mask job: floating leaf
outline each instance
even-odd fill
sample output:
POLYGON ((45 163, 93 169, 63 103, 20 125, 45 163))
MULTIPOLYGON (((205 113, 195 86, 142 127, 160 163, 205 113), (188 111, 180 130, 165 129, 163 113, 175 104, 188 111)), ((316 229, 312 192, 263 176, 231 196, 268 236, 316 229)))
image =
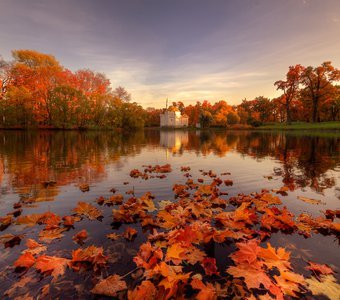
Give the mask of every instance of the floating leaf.
POLYGON ((131 241, 137 234, 138 233, 137 230, 133 229, 135 228, 128 227, 124 232, 122 235, 124 238, 131 241))
POLYGON ((30 254, 35 255, 47 250, 47 247, 40 244, 34 240, 32 239, 27 239, 26 244, 26 246, 29 248, 25 250, 21 253, 32 253, 30 254))
POLYGON ((129 289, 128 294, 128 300, 151 299, 158 299, 156 298, 157 294, 157 290, 153 283, 152 282, 148 280, 144 280, 142 283, 133 290, 131 292, 129 289))
POLYGON ((37 270, 41 272, 42 273, 48 273, 56 279, 59 276, 63 275, 65 271, 68 264, 69 260, 64 258, 44 255, 37 258, 35 266, 37 270))
POLYGON ((64 236, 63 232, 67 229, 63 228, 55 228, 57 229, 44 230, 40 231, 39 234, 39 239, 43 241, 48 242, 48 243, 55 239, 59 239, 63 237, 64 236))
POLYGON ((297 197, 297 198, 302 201, 307 203, 316 205, 321 204, 326 204, 324 203, 320 200, 318 200, 306 197, 300 196, 297 197))
POLYGON ((98 283, 95 286, 91 291, 92 293, 112 297, 116 297, 118 292, 119 292, 128 288, 125 281, 121 280, 120 276, 115 274, 110 276, 105 279, 102 280, 98 283))
POLYGON ((107 234, 106 237, 114 241, 115 240, 117 240, 120 236, 119 235, 115 233, 110 233, 112 234, 107 234))
POLYGON ((0 243, 4 244, 5 248, 10 247, 12 247, 16 245, 20 244, 21 240, 23 237, 23 235, 22 235, 5 234, 0 236, 0 243))
POLYGON ((88 234, 86 230, 84 229, 82 230, 72 237, 73 240, 77 242, 81 241, 87 238, 88 236, 88 234))
POLYGON ((330 300, 339 300, 340 298, 340 286, 336 281, 335 277, 332 275, 321 275, 320 277, 320 281, 313 277, 309 279, 306 279, 307 284, 313 295, 317 296, 318 295, 323 295, 327 296, 330 300))
POLYGON ((331 268, 324 264, 319 264, 311 262, 308 262, 309 264, 310 265, 305 268, 309 270, 310 270, 319 274, 325 275, 334 274, 334 272, 331 268))
POLYGON ((94 206, 86 202, 78 202, 78 206, 71 211, 75 212, 79 215, 83 215, 87 217, 91 220, 95 220, 98 218, 102 217, 102 214, 100 210, 99 210, 94 206))
POLYGON ((79 188, 82 192, 86 192, 90 190, 89 184, 85 183, 79 185, 79 188))
POLYGON ((32 254, 28 252, 28 253, 23 254, 15 261, 14 265, 15 267, 26 268, 30 268, 35 263, 35 259, 32 254))

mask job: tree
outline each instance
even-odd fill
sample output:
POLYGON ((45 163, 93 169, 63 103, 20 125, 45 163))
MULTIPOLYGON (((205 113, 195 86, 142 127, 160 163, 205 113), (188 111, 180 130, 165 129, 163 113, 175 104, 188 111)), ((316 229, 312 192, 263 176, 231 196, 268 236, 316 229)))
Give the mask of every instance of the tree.
POLYGON ((124 102, 130 102, 131 100, 131 94, 127 92, 125 88, 121 86, 117 87, 113 92, 113 96, 118 98, 120 99, 124 102))
POLYGON ((237 113, 233 112, 229 112, 227 115, 227 121, 228 125, 232 125, 237 124, 240 122, 240 118, 237 113))
POLYGON ((272 114, 273 106, 272 102, 268 98, 261 96, 257 97, 253 101, 253 110, 258 113, 259 113, 260 121, 263 122, 268 122, 272 120, 272 114))
POLYGON ((13 83, 17 86, 21 86, 29 90, 34 100, 33 104, 34 108, 35 119, 42 125, 51 125, 51 97, 50 99, 51 92, 58 84, 58 75, 63 69, 54 56, 37 52, 32 50, 13 50, 12 54, 14 58, 14 63, 11 71, 14 78, 13 83))
POLYGON ((204 128, 210 127, 211 122, 212 124, 213 118, 212 114, 208 110, 202 109, 200 113, 199 119, 200 123, 200 125, 204 128))
POLYGON ((275 82, 274 84, 277 88, 277 90, 279 89, 283 91, 283 95, 282 99, 285 106, 287 119, 287 123, 290 124, 292 120, 291 111, 291 104, 298 94, 301 74, 303 72, 304 68, 304 67, 299 64, 298 64, 294 66, 290 66, 288 71, 286 75, 286 80, 280 80, 275 82))
POLYGON ((332 83, 340 80, 340 70, 333 67, 330 61, 328 61, 323 63, 319 66, 314 68, 310 66, 304 69, 301 75, 301 82, 305 87, 305 92, 308 98, 312 104, 312 122, 317 122, 319 116, 318 115, 319 110, 320 102, 324 101, 329 94, 333 93, 335 88, 332 83))

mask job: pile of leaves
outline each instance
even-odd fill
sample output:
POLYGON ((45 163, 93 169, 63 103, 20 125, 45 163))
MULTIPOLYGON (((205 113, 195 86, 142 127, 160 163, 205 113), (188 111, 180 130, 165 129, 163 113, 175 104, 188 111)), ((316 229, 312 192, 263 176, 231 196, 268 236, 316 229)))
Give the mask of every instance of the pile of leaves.
MULTIPOLYGON (((209 176, 211 183, 203 184, 203 179, 199 180, 188 179, 184 184, 174 184, 173 189, 175 201, 162 200, 155 203, 153 194, 149 191, 140 197, 133 196, 125 200, 123 195, 117 194, 108 198, 100 197, 95 201, 105 209, 114 206, 112 210, 112 221, 117 224, 129 224, 123 233, 113 232, 105 236, 113 241, 121 239, 134 243, 135 238, 141 233, 134 228, 142 227, 146 240, 139 247, 138 253, 133 257, 135 268, 126 274, 107 274, 105 271, 110 263, 110 252, 94 245, 82 245, 88 237, 86 230, 82 230, 74 234, 73 240, 83 246, 71 251, 64 250, 64 256, 52 256, 46 255, 50 243, 57 239, 61 239, 66 231, 73 230, 73 223, 88 219, 95 222, 103 217, 102 211, 92 203, 79 202, 70 215, 61 217, 51 212, 16 217, 11 214, 0 219, 2 225, 7 227, 16 224, 28 226, 44 226, 39 234, 40 243, 27 237, 26 242, 27 247, 12 265, 21 278, 4 293, 10 299, 19 296, 31 297, 29 286, 32 282, 34 273, 40 273, 42 277, 50 279, 39 291, 39 297, 48 297, 51 287, 58 287, 58 281, 69 272, 79 273, 90 272, 92 277, 91 294, 96 295, 133 299, 172 299, 179 298, 212 299, 270 299, 299 298, 306 296, 325 296, 331 299, 340 299, 340 287, 334 275, 335 270, 325 264, 309 261, 301 261, 309 275, 298 274, 292 262, 292 253, 283 247, 273 247, 268 241, 273 233, 299 233, 303 239, 315 234, 334 235, 338 240, 340 231, 339 210, 326 210, 323 216, 313 217, 305 213, 296 216, 285 207, 277 194, 287 193, 288 189, 284 188, 274 191, 263 190, 249 195, 240 194, 228 199, 223 198, 227 193, 221 190, 233 184, 232 180, 223 180, 211 171, 201 171, 202 176, 209 176), (225 257, 214 257, 214 251, 209 251, 218 245, 225 247, 225 257)), ((165 173, 172 171, 170 165, 152 167, 148 166, 143 172, 132 170, 130 176, 144 179, 145 174, 154 172, 165 173)), ((5 247, 17 245, 26 236, 5 234, 0 237, 0 241, 5 247)), ((181 167, 182 172, 190 171, 190 167, 181 167)))

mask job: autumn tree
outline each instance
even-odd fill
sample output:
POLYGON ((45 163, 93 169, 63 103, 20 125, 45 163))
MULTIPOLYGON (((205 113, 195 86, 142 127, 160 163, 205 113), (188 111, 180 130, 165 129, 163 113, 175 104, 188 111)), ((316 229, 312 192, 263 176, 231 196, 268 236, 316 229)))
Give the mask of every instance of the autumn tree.
POLYGON ((283 91, 283 97, 281 98, 282 102, 285 106, 287 119, 287 123, 290 124, 292 120, 291 111, 291 106, 292 102, 296 97, 298 94, 299 90, 299 86, 301 74, 304 70, 304 67, 299 64, 298 64, 294 66, 290 66, 288 71, 286 75, 286 80, 280 80, 275 82, 274 85, 279 89, 283 91))
POLYGON ((310 66, 304 69, 301 75, 301 83, 305 88, 304 90, 307 97, 308 98, 304 100, 310 100, 312 105, 312 122, 317 122, 319 115, 318 116, 319 111, 320 103, 324 101, 330 93, 334 93, 335 87, 331 84, 340 80, 340 70, 339 70, 332 66, 331 61, 323 62, 319 67, 314 67, 310 66))
POLYGON ((62 67, 53 55, 45 54, 31 50, 15 50, 11 52, 14 59, 14 64, 12 69, 12 73, 15 78, 17 87, 19 84, 29 90, 34 100, 34 109, 36 121, 43 125, 51 125, 52 116, 51 115, 51 102, 50 93, 58 84, 58 73, 62 71, 62 67))
POLYGON ((124 102, 130 102, 131 100, 131 94, 127 92, 127 91, 124 87, 120 86, 113 91, 113 96, 118 98, 122 100, 124 102))

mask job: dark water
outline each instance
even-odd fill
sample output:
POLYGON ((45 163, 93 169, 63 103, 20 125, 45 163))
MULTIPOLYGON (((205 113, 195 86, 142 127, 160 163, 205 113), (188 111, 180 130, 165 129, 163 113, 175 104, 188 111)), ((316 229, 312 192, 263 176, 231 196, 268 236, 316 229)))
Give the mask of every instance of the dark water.
MULTIPOLYGON (((320 211, 327 209, 340 209, 340 134, 332 133, 314 134, 298 133, 199 131, 163 131, 152 130, 126 134, 111 132, 34 132, 10 131, 0 132, 0 217, 13 210, 13 204, 24 198, 34 199, 33 204, 23 208, 22 215, 51 211, 62 216, 71 214, 70 210, 76 206, 79 201, 86 201, 96 205, 95 201, 99 196, 110 197, 110 188, 115 188, 127 198, 126 191, 133 189, 136 196, 140 196, 150 190, 155 196, 155 202, 162 200, 174 200, 172 186, 176 183, 184 183, 187 179, 180 170, 180 166, 191 166, 190 173, 194 179, 201 178, 200 170, 212 170, 218 174, 226 172, 232 173, 225 178, 234 180, 233 186, 226 188, 230 196, 286 186, 290 188, 287 196, 280 196, 283 203, 292 212, 297 215, 302 212, 308 212, 315 216, 321 215, 320 211), (131 178, 129 174, 130 170, 144 165, 167 164, 171 164, 173 171, 164 179, 154 178, 147 181, 131 178), (304 196, 323 201, 323 205, 313 205, 299 200, 296 196, 304 196), (79 188, 80 183, 88 183, 91 191, 83 193, 79 188), (45 187, 42 182, 55 181, 57 185, 45 187)), ((72 241, 72 236, 84 227, 90 234, 83 247, 93 244, 104 247, 106 253, 111 253, 111 263, 104 274, 125 274, 136 267, 131 259, 136 253, 140 244, 147 240, 141 229, 137 225, 138 234, 134 242, 126 242, 121 239, 113 242, 105 238, 106 234, 113 232, 121 233, 126 229, 126 225, 114 227, 111 214, 113 208, 101 207, 104 217, 101 222, 84 220, 75 224, 75 228, 65 233, 65 237, 48 244, 47 254, 71 258, 71 251, 80 247, 72 241)), ((340 272, 340 253, 339 240, 334 236, 315 235, 308 239, 295 235, 286 235, 278 233, 272 235, 270 242, 276 246, 282 246, 293 252, 294 259, 312 260, 319 263, 327 263, 340 272)), ((0 245, 0 295, 22 275, 14 272, 13 263, 25 248, 25 238, 33 238, 37 240, 41 226, 27 227, 12 225, 2 231, 0 235, 11 233, 26 235, 20 244, 11 248, 0 245)), ((82 297, 90 297, 88 291, 79 292, 76 287, 86 284, 92 288, 91 272, 75 274, 68 270, 66 276, 68 281, 60 282, 60 288, 66 296, 82 293, 82 297)), ((224 270, 228 254, 235 249, 219 246, 214 249, 217 255, 225 256, 218 265, 224 270)), ((39 288, 50 282, 51 277, 42 277, 32 286, 39 294, 39 288)), ((296 271, 304 274, 304 269, 297 267, 296 271)), ((58 288, 53 293, 58 294, 58 288)))

